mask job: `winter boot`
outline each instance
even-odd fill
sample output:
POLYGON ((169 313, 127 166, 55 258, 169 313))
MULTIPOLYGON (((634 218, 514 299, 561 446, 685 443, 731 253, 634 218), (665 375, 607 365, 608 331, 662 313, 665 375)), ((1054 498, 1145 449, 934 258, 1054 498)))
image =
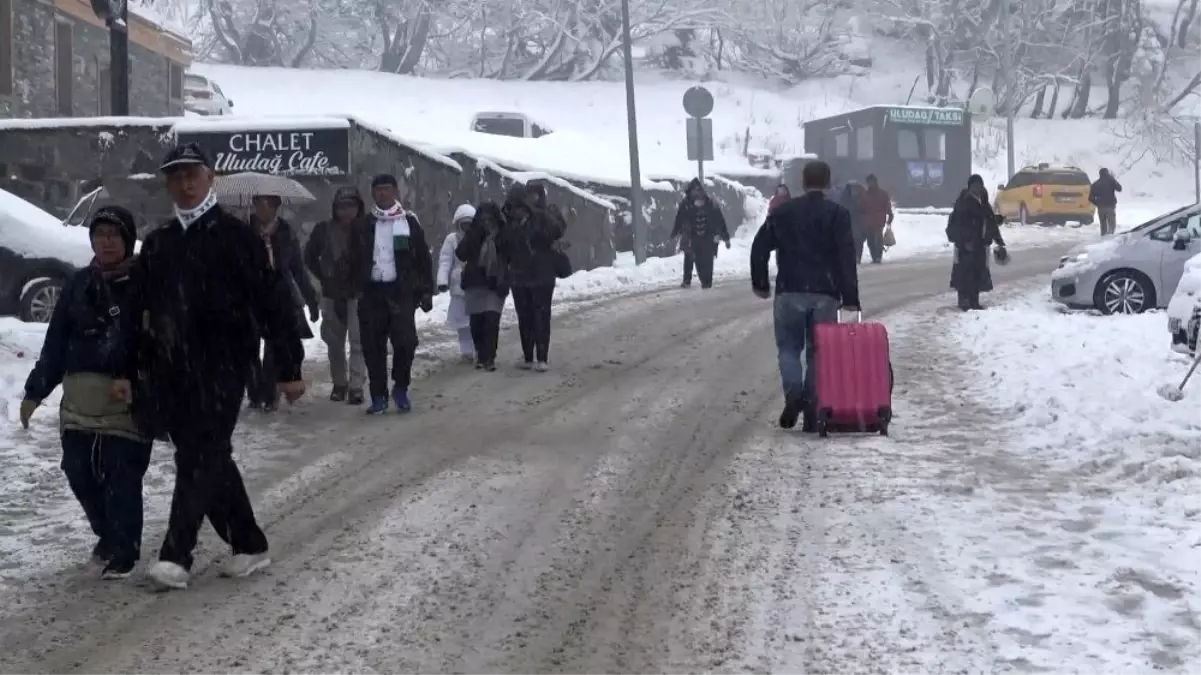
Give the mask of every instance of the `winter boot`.
POLYGON ((93 564, 102 566, 107 564, 112 557, 112 555, 105 546, 103 541, 98 541, 91 553, 91 563, 93 564))
POLYGON ((387 397, 377 397, 373 396, 371 400, 371 405, 366 409, 366 414, 371 415, 380 414, 386 412, 388 408, 388 401, 387 397))
POLYGON ((343 386, 334 386, 329 397, 331 402, 341 402, 346 400, 348 391, 347 387, 343 386))
POLYGON ((228 578, 242 578, 264 569, 272 563, 267 553, 260 554, 235 554, 223 565, 219 572, 220 576, 228 578))
POLYGON ((111 560, 103 569, 101 576, 102 580, 119 580, 127 578, 131 576, 135 567, 136 563, 134 559, 127 556, 122 556, 111 560))
POLYGON ((412 407, 408 391, 397 386, 393 388, 392 395, 393 400, 398 411, 403 413, 411 411, 412 407))
POLYGON ((362 405, 364 401, 364 396, 361 389, 350 389, 347 393, 346 400, 347 404, 355 406, 362 405))
POLYGON ((806 406, 803 400, 799 396, 786 396, 785 404, 778 421, 780 428, 785 429, 793 429, 806 406))
POLYGON ((182 590, 187 589, 190 578, 190 572, 179 564, 160 560, 153 565, 149 572, 150 578, 160 587, 164 589, 175 589, 182 590))
POLYGON ((495 372, 497 368, 495 362, 496 361, 489 361, 483 364, 482 363, 482 368, 487 372, 495 372))

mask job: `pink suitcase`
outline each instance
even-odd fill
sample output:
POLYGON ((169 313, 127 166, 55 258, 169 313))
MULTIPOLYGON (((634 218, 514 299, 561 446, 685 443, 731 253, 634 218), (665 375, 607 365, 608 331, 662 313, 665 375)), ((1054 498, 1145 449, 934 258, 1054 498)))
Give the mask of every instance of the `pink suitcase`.
POLYGON ((881 323, 857 323, 819 323, 814 328, 814 345, 816 402, 814 406, 816 429, 821 437, 826 437, 830 431, 876 432, 886 436, 892 416, 892 376, 887 328, 881 323))

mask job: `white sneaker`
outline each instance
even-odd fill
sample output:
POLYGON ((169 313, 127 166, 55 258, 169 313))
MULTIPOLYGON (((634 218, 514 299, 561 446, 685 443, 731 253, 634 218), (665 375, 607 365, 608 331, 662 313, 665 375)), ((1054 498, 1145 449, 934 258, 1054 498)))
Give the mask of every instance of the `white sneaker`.
POLYGON ((172 562, 164 561, 157 561, 149 571, 149 576, 156 584, 165 589, 173 589, 184 590, 188 588, 190 577, 189 571, 180 565, 172 562))
POLYGON ((534 368, 539 372, 545 373, 549 371, 549 364, 546 362, 538 362, 534 368))
POLYGON ((267 553, 262 554, 237 554, 232 556, 222 567, 219 573, 221 577, 234 578, 240 578, 249 576, 267 567, 272 563, 267 553))

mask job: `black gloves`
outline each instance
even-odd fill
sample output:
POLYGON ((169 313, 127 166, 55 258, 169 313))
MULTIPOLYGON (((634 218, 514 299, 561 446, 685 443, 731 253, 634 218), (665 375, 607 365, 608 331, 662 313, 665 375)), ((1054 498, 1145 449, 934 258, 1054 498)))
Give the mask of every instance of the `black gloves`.
POLYGON ((426 294, 421 297, 420 303, 420 309, 425 313, 429 313, 433 308, 432 295, 426 294))

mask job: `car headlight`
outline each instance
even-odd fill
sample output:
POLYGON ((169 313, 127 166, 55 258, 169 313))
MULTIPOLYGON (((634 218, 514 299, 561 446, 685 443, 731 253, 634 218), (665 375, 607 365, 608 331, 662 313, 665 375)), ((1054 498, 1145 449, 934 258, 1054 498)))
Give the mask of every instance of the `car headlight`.
POLYGON ((1084 252, 1072 255, 1061 258, 1061 265, 1072 263, 1077 264, 1087 262, 1089 258, 1087 252, 1084 252))

